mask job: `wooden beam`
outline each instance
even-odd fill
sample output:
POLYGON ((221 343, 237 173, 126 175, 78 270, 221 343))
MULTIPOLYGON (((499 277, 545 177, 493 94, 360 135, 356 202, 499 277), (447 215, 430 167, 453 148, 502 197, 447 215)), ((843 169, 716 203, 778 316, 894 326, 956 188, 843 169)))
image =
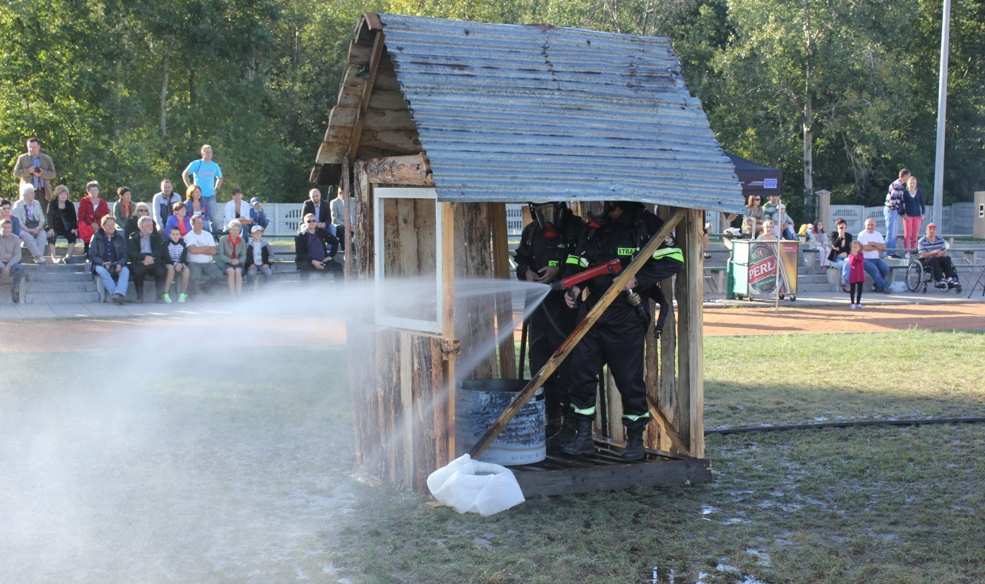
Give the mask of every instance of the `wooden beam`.
POLYGON ((653 236, 632 261, 614 280, 612 284, 600 298, 584 319, 555 351, 539 371, 504 411, 471 450, 472 457, 476 458, 487 448, 506 425, 557 369, 581 340, 595 324, 610 305, 623 291, 628 283, 640 270, 684 216, 684 210, 677 210, 665 223, 661 229, 653 236))
POLYGON ((648 407, 653 421, 659 425, 661 436, 666 437, 670 444, 673 451, 679 453, 688 453, 689 449, 674 428, 671 422, 663 413, 658 405, 648 397, 648 407))
POLYGON ((685 459, 657 460, 635 463, 598 464, 587 467, 581 465, 564 468, 539 468, 535 466, 516 467, 512 469, 525 497, 530 498, 559 495, 565 495, 652 486, 676 486, 709 482, 712 478, 707 460, 685 459))
POLYGON ((384 111, 391 110, 408 110, 408 105, 401 91, 384 91, 379 88, 379 84, 384 80, 383 71, 377 78, 378 83, 370 98, 369 107, 370 110, 380 110, 384 111))
POLYGON ((378 185, 433 186, 429 164, 423 153, 413 155, 397 156, 371 159, 367 161, 366 170, 371 183, 378 185))
MULTIPOLYGON (((517 374, 515 348, 513 332, 513 322, 512 295, 508 293, 496 296, 496 316, 498 335, 503 337, 498 350, 500 373, 500 378, 515 379, 517 374)), ((507 214, 505 204, 489 203, 490 220, 493 232, 493 268, 494 278, 506 280, 511 278, 509 260, 507 214)))
POLYGON ((697 458, 704 458, 704 421, 703 417, 704 401, 703 366, 703 301, 704 297, 703 244, 703 213, 699 210, 688 210, 685 228, 687 233, 685 253, 687 296, 687 302, 682 311, 686 311, 688 326, 681 339, 687 349, 688 360, 687 379, 681 381, 686 384, 686 391, 689 397, 689 412, 690 416, 689 435, 690 455, 697 458))
POLYGON ((365 85, 363 86, 359 104, 359 113, 353 129, 352 137, 349 144, 349 155, 354 158, 358 158, 359 147, 361 139, 362 127, 364 122, 362 118, 368 107, 369 100, 379 71, 380 61, 383 54, 384 42, 384 33, 376 30, 369 62, 369 68, 365 85))
POLYGON ((412 130, 416 132, 416 124, 410 113, 407 109, 376 110, 371 107, 363 114, 363 119, 366 130, 374 130, 378 131, 389 130, 412 130))
POLYGON ((353 211, 351 205, 353 204, 352 187, 352 170, 350 162, 347 157, 343 157, 340 181, 339 186, 345 210, 343 221, 344 231, 344 255, 343 272, 344 278, 347 282, 352 276, 352 255, 351 251, 352 235, 352 224, 351 219, 353 211))
POLYGON ((373 130, 367 129, 362 132, 361 143, 367 147, 376 148, 394 154, 414 154, 423 150, 418 134, 416 130, 373 130))
POLYGON ((447 426, 448 460, 453 460, 457 455, 455 438, 456 420, 456 402, 457 384, 455 367, 457 356, 455 333, 454 311, 455 295, 454 291, 455 271, 455 216, 456 206, 452 203, 438 203, 442 208, 442 237, 440 242, 441 252, 439 259, 442 265, 442 312, 439 316, 442 328, 442 339, 445 344, 445 381, 447 385, 445 405, 447 409, 447 426))
POLYGON ((414 434, 417 429, 414 410, 413 389, 413 351, 411 335, 407 332, 400 332, 399 349, 399 368, 401 413, 398 427, 402 430, 403 452, 403 480, 406 485, 413 487, 415 480, 414 472, 415 460, 414 434))

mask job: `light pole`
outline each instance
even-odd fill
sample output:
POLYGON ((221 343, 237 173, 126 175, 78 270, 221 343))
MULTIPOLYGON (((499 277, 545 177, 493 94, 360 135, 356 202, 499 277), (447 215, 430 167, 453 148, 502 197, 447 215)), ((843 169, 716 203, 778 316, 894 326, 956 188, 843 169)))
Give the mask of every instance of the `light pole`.
POLYGON ((932 218, 942 231, 944 160, 947 90, 949 46, 949 36, 951 5, 951 0, 943 0, 941 43, 936 142, 933 206, 932 218))

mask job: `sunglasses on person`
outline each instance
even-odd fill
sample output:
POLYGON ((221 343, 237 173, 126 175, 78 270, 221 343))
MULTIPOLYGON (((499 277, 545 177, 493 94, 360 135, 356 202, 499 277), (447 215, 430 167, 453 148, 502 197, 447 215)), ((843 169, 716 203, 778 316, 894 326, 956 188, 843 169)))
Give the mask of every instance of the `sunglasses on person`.
POLYGON ((309 224, 316 223, 318 222, 314 220, 313 220, 308 220, 305 222, 309 224))

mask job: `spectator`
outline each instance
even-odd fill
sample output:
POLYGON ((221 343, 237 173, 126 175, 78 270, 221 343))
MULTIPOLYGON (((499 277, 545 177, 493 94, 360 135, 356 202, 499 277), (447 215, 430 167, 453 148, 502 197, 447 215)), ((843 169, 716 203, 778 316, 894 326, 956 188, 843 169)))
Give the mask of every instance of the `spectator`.
POLYGON ((818 250, 819 264, 821 268, 825 268, 829 267, 830 243, 823 225, 822 221, 818 221, 813 224, 813 234, 818 250))
POLYGON ((165 226, 168 218, 171 214, 174 204, 182 202, 182 198, 180 194, 174 191, 172 182, 168 179, 163 179, 160 184, 161 191, 154 195, 152 199, 152 208, 153 218, 157 227, 162 233, 163 238, 167 238, 168 234, 165 230, 165 226))
MULTIPOLYGON (((208 208, 207 214, 210 221, 215 221, 219 215, 216 200, 217 194, 223 183, 221 168, 213 159, 213 151, 211 146, 206 144, 201 147, 201 159, 191 162, 182 173, 182 179, 186 187, 190 187, 194 184, 200 188, 202 198, 208 208)), ((190 211, 191 215, 195 213, 190 211)))
MULTIPOLYGON (((139 230, 138 222, 143 216, 151 217, 151 206, 144 202, 137 202, 134 207, 134 212, 128 221, 127 228, 124 229, 125 233, 132 234, 137 233, 139 230)), ((152 218, 152 229, 153 235, 159 239, 163 239, 152 218)))
POLYGON ((903 206, 904 250, 908 257, 911 252, 916 253, 917 249, 920 228, 925 209, 922 193, 919 188, 917 178, 911 175, 907 180, 907 189, 903 196, 903 206))
POLYGON ((918 245, 919 257, 924 265, 931 270, 936 287, 940 289, 948 289, 955 288, 960 294, 961 288, 957 272, 951 259, 948 254, 947 245, 943 239, 938 237, 936 224, 930 222, 926 227, 926 235, 920 238, 918 245))
MULTIPOLYGON (((316 221, 316 227, 329 233, 334 235, 335 231, 332 226, 330 206, 326 201, 322 201, 321 193, 318 188, 314 188, 309 191, 309 199, 304 203, 302 211, 302 217, 305 217, 309 214, 313 214, 316 221)), ((306 226, 303 224, 299 226, 299 232, 306 231, 306 226)))
POLYGON ((164 288, 165 270, 163 263, 159 261, 162 244, 161 239, 157 233, 153 219, 149 215, 149 208, 146 213, 137 220, 138 228, 128 239, 128 254, 138 303, 144 301, 144 280, 148 277, 154 277, 157 293, 161 294, 164 288))
POLYGON ((14 176, 20 179, 22 184, 29 184, 33 186, 38 199, 47 203, 53 196, 50 185, 56 178, 55 167, 51 157, 41 151, 40 142, 35 136, 27 140, 27 153, 21 155, 17 158, 13 172, 14 176))
POLYGON ((232 199, 226 203, 224 211, 224 224, 228 226, 231 222, 235 220, 239 222, 241 227, 241 234, 247 233, 252 224, 252 219, 250 213, 250 208, 247 202, 243 201, 243 194, 240 188, 237 187, 232 190, 232 199))
POLYGON ((901 217, 904 212, 903 199, 906 189, 906 184, 910 174, 909 169, 903 168, 898 172, 898 179, 892 182, 889 187, 886 195, 883 209, 886 231, 886 246, 889 257, 896 257, 896 241, 901 221, 901 217))
POLYGON ((187 208, 185 204, 179 201, 172 206, 172 213, 168 218, 162 233, 170 233, 172 229, 178 229, 182 237, 183 237, 192 230, 191 222, 187 215, 187 208))
POLYGON ((198 215, 203 217, 204 228, 208 231, 213 232, 213 217, 210 213, 209 205, 202 197, 201 189, 197 185, 193 185, 188 188, 186 196, 185 205, 187 208, 187 214, 191 217, 198 215))
POLYGON ((21 263, 21 240, 13 232, 13 220, 8 217, 2 217, 0 221, 0 280, 9 280, 11 284, 11 298, 13 303, 18 303, 20 299, 20 288, 24 275, 21 263))
POLYGON ((84 245, 84 251, 88 256, 91 238, 100 230, 101 221, 104 216, 110 213, 110 209, 108 203, 100 197, 100 184, 96 181, 91 181, 86 184, 87 195, 80 200, 78 212, 78 231, 84 245))
POLYGON ((222 274, 214 260, 217 250, 217 245, 213 236, 210 232, 204 229, 205 219, 201 214, 196 214, 191 219, 192 230, 183 237, 187 248, 187 258, 191 281, 198 293, 203 287, 222 278, 222 274))
POLYGON ((12 214, 19 219, 21 230, 17 234, 23 242, 24 247, 30 252, 36 263, 41 264, 46 262, 45 253, 47 249, 47 243, 46 216, 41 204, 35 198, 35 189, 30 183, 20 183, 20 199, 13 205, 12 214))
POLYGON ((123 304, 127 293, 129 278, 129 270, 127 266, 127 242, 121 231, 116 228, 115 218, 107 213, 100 221, 101 229, 93 235, 89 250, 89 257, 91 264, 91 271, 100 278, 106 293, 116 305, 123 304))
POLYGON ((258 225, 254 225, 251 230, 251 238, 248 245, 245 264, 247 280, 252 283, 255 289, 259 288, 261 278, 266 283, 272 276, 272 267, 270 261, 270 246, 263 238, 264 228, 258 225))
MULTIPOLYGON (((334 199, 330 202, 331 222, 334 227, 334 233, 339 242, 340 251, 345 249, 345 217, 348 206, 346 201, 343 197, 342 189, 339 188, 334 199)), ((350 209, 349 217, 350 229, 355 221, 353 214, 350 209)))
POLYGON ((891 273, 888 265, 880 256, 880 252, 886 250, 885 240, 880 232, 875 230, 875 219, 870 217, 865 222, 865 229, 857 235, 857 240, 862 246, 864 261, 864 270, 873 279, 875 292, 889 293, 887 279, 891 273))
POLYGON ((742 233, 749 238, 754 238, 756 233, 758 233, 764 221, 764 215, 760 195, 755 194, 749 196, 747 202, 746 212, 743 217, 741 228, 742 233))
POLYGON ((317 227, 318 222, 314 214, 308 212, 303 219, 305 230, 295 237, 296 265, 303 279, 307 279, 311 273, 323 275, 337 274, 341 267, 333 261, 337 248, 337 239, 324 229, 317 227))
POLYGON ((13 229, 13 234, 16 235, 20 233, 21 227, 19 219, 12 214, 12 203, 5 199, 0 199, 0 220, 5 219, 9 219, 12 221, 13 229))
POLYGON ((58 263, 59 259, 56 253, 56 245, 58 237, 66 239, 68 244, 66 252, 61 262, 67 264, 73 253, 78 237, 78 229, 75 205, 71 202, 69 190, 65 185, 59 185, 54 188, 53 199, 49 202, 47 211, 48 241, 52 263, 58 263))
POLYGON ((178 303, 185 303, 187 299, 187 291, 190 279, 190 271, 188 267, 187 248, 181 232, 178 227, 174 226, 168 231, 169 237, 162 245, 160 253, 160 263, 165 266, 165 280, 162 297, 163 301, 170 305, 173 301, 169 291, 176 278, 179 279, 178 290, 178 303))
POLYGON ((768 219, 774 221, 778 235, 782 235, 783 239, 788 240, 796 240, 797 236, 793 228, 793 223, 789 216, 785 214, 785 206, 780 199, 780 195, 775 193, 769 195, 767 203, 763 207, 763 212, 764 220, 768 219))
POLYGON ((849 270, 850 296, 852 309, 862 309, 861 299, 864 286, 865 273, 864 262, 864 258, 862 254, 862 246, 857 240, 851 244, 851 248, 847 263, 849 270))
POLYGON ((135 208, 132 199, 132 192, 127 186, 122 186, 117 188, 117 200, 113 205, 113 213, 117 224, 124 232, 125 237, 129 238, 130 235, 136 231, 136 217, 135 208))
POLYGON ((250 201, 251 208, 250 213, 250 217, 253 225, 262 227, 265 231, 269 225, 269 221, 263 209, 262 201, 257 197, 253 197, 250 201))
POLYGON ((755 239, 760 240, 772 240, 774 241, 779 239, 779 234, 773 219, 766 219, 763 224, 761 234, 755 239))
POLYGON ((242 294, 243 275, 246 258, 247 246, 245 241, 241 236, 242 228, 240 222, 234 219, 226 226, 227 234, 220 238, 216 256, 216 261, 221 271, 225 273, 228 288, 231 295, 238 296, 242 294))
POLYGON ((839 271, 842 290, 847 293, 849 290, 848 286, 849 280, 849 267, 847 261, 851 250, 851 246, 853 239, 850 233, 847 232, 847 223, 844 219, 840 218, 836 222, 836 231, 831 234, 830 241, 830 251, 828 255, 828 259, 832 266, 839 271))

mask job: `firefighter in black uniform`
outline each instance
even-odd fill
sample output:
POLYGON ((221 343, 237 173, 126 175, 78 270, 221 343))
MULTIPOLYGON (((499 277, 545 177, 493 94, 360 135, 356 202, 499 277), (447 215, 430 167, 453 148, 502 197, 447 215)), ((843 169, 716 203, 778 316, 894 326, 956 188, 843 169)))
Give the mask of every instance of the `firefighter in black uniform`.
MULTIPOLYGON (((524 228, 515 256, 517 278, 522 281, 550 284, 571 270, 571 261, 577 269, 578 256, 572 255, 584 230, 584 222, 571 212, 564 203, 551 203, 539 204, 529 203, 533 221, 524 228)), ((563 291, 551 291, 528 319, 529 361, 531 374, 535 374, 573 329, 576 314, 564 306, 563 291)), ((558 371, 544 385, 548 430, 550 436, 560 428, 562 413, 562 401, 566 394, 562 379, 564 372, 558 371)))
MULTIPOLYGON (((566 361, 566 380, 569 385, 569 395, 571 424, 566 421, 561 447, 565 453, 573 455, 589 454, 594 451, 592 432, 599 372, 603 364, 608 365, 622 397, 623 419, 627 432, 627 442, 623 457, 631 461, 644 458, 643 433, 650 416, 647 404, 644 371, 645 336, 651 320, 649 304, 641 301, 640 294, 650 296, 660 281, 681 272, 683 268, 683 251, 665 241, 576 347, 566 361)), ((590 222, 578 251, 585 265, 596 265, 617 257, 626 267, 639 251, 662 226, 663 222, 640 203, 624 202, 606 202, 604 216, 597 222, 590 222)), ((593 306, 613 282, 614 276, 604 276, 588 281, 587 307, 593 306)), ((576 287, 566 292, 565 301, 568 308, 576 308, 582 292, 576 287)))

